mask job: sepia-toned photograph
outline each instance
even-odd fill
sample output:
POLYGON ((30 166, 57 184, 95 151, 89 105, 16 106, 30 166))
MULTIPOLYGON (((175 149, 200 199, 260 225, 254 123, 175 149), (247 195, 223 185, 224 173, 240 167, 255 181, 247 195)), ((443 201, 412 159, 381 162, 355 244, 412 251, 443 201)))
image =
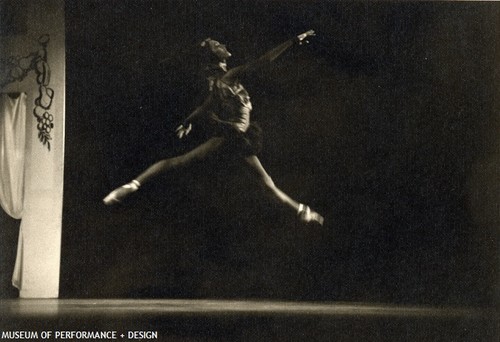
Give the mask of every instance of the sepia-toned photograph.
POLYGON ((500 341, 500 4, 496 2, 405 2, 301 0, 167 0, 0 0, 0 340, 320 341, 500 341))

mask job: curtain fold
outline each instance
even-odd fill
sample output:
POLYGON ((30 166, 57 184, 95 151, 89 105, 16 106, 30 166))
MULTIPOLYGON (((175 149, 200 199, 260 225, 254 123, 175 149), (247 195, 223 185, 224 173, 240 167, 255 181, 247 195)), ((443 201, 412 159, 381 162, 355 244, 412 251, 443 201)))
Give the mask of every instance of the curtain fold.
POLYGON ((10 94, 0 93, 0 205, 7 214, 16 219, 22 218, 24 191, 24 170, 25 156, 26 116, 26 93, 14 94, 10 94))
MULTIPOLYGON (((0 205, 7 214, 16 219, 22 218, 24 199, 24 175, 26 128, 26 99, 27 95, 25 93, 15 94, 0 93, 0 205)), ((23 252, 23 242, 22 229, 20 229, 18 243, 16 262, 13 274, 12 282, 15 287, 20 288, 22 277, 21 267, 23 252)))

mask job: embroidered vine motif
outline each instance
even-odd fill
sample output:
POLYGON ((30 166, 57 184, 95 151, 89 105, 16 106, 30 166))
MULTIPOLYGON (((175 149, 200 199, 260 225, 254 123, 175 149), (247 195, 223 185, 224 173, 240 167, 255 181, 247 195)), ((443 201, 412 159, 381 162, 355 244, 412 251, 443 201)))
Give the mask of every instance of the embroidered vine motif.
POLYGON ((34 102, 35 106, 33 110, 33 115, 37 118, 38 139, 50 150, 51 130, 54 128, 53 115, 49 113, 52 103, 54 95, 54 90, 49 87, 50 79, 50 68, 47 61, 47 46, 50 40, 50 36, 46 34, 39 37, 38 42, 41 47, 38 51, 31 53, 24 57, 18 56, 12 56, 6 59, 0 59, 0 89, 9 84, 15 82, 21 82, 26 78, 30 71, 34 71, 36 75, 36 80, 38 87, 38 94, 34 102))

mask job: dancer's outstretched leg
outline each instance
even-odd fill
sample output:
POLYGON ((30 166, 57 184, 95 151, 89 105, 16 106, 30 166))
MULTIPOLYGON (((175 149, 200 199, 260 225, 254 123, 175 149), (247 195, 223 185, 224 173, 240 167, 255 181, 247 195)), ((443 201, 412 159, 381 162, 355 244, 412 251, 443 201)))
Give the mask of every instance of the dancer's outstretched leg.
POLYGON ((263 167, 259 159, 254 155, 245 158, 246 163, 250 166, 249 168, 253 174, 257 176, 259 181, 263 184, 265 189, 267 190, 276 198, 281 202, 294 210, 297 214, 299 219, 304 222, 316 222, 322 225, 325 219, 321 215, 314 211, 306 205, 297 202, 277 187, 272 179, 263 167))
POLYGON ((124 198, 138 190, 140 186, 151 180, 153 178, 165 172, 192 164, 193 162, 205 160, 219 150, 224 141, 224 138, 218 137, 214 137, 183 155, 178 156, 161 160, 153 164, 129 183, 122 186, 114 190, 103 199, 103 201, 106 205, 110 205, 121 202, 124 198))

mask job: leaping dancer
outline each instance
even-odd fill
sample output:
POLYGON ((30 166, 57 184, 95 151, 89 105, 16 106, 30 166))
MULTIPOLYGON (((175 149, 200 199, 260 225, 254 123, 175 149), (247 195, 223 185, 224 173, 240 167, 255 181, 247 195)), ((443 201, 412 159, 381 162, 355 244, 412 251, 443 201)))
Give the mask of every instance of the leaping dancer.
POLYGON ((271 62, 293 45, 307 42, 307 38, 316 35, 312 29, 285 42, 266 53, 256 60, 228 70, 226 61, 231 55, 226 46, 213 39, 207 38, 200 45, 201 52, 206 55, 209 60, 205 69, 208 74, 209 94, 201 105, 194 110, 176 130, 177 137, 181 139, 189 135, 193 127, 201 116, 207 118, 213 127, 211 137, 205 142, 185 154, 171 158, 160 160, 149 167, 130 182, 114 190, 103 199, 106 206, 121 202, 127 196, 135 192, 143 185, 158 175, 168 172, 174 169, 183 168, 195 162, 207 160, 217 154, 228 154, 248 168, 252 176, 261 183, 269 194, 291 209, 297 216, 299 220, 305 223, 313 222, 322 225, 324 218, 308 206, 294 200, 277 187, 272 179, 265 170, 256 155, 259 151, 261 137, 259 128, 254 124, 250 122, 250 114, 252 109, 249 94, 240 82, 241 77, 271 62))

